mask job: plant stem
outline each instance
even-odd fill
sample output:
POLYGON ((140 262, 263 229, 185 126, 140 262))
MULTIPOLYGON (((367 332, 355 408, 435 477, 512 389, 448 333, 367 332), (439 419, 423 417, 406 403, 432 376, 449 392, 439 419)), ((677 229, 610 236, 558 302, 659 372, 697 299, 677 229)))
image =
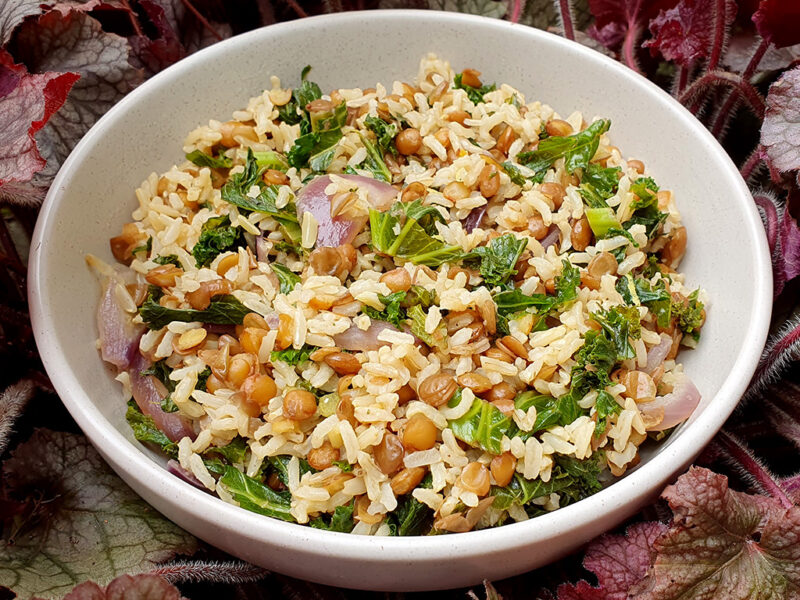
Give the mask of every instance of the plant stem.
POLYGON ((635 43, 638 38, 640 31, 640 26, 634 25, 627 30, 624 40, 623 47, 623 54, 626 65, 637 73, 641 74, 641 71, 638 66, 635 59, 635 43))
POLYGON ((792 352, 800 342, 800 323, 789 321, 789 330, 783 330, 777 334, 777 341, 773 338, 768 342, 746 395, 752 395, 766 386, 769 382, 773 380, 778 372, 782 371, 794 357, 792 352))
POLYGON ((694 100, 705 88, 720 85, 728 86, 744 99, 749 107, 759 118, 763 117, 765 106, 763 99, 751 84, 745 81, 739 76, 726 71, 714 71, 707 73, 695 81, 682 93, 678 96, 678 100, 685 105, 690 101, 694 100))
POLYGON ((765 227, 771 256, 774 251, 777 242, 778 220, 777 210, 773 202, 767 197, 763 195, 754 195, 754 202, 763 210, 766 221, 765 227))
POLYGON ((559 11, 562 23, 564 37, 570 40, 575 40, 575 36, 570 4, 569 0, 558 0, 557 6, 559 11))
POLYGON ((746 472, 771 496, 780 502, 783 507, 788 509, 793 507, 793 504, 768 471, 753 458, 742 442, 724 430, 721 430, 717 437, 717 441, 736 463, 739 466, 746 472))
POLYGON ((130 5, 128 0, 120 0, 121 5, 125 8, 128 12, 129 19, 136 35, 140 37, 144 35, 135 14, 130 5))
POLYGON ((511 12, 510 21, 513 23, 518 23, 524 10, 526 4, 526 0, 511 0, 511 12))
POLYGON ((210 23, 193 5, 190 0, 181 0, 182 4, 191 12, 210 33, 220 41, 223 40, 222 35, 218 33, 210 23))
POLYGON ((691 69, 691 65, 684 66, 680 65, 678 68, 677 79, 677 83, 673 95, 680 95, 684 90, 688 82, 689 74, 691 69))
POLYGON ((726 0, 716 0, 715 13, 715 32, 711 55, 707 67, 707 71, 714 71, 717 67, 721 56, 724 43, 726 24, 726 0))
POLYGON ((754 150, 746 160, 740 169, 740 173, 743 179, 747 180, 752 174, 754 170, 758 167, 762 160, 760 151, 760 147, 756 147, 754 150))
POLYGON ((294 0, 285 0, 287 4, 296 14, 300 18, 304 18, 309 16, 304 9, 294 0))
MULTIPOLYGON (((712 134, 716 137, 723 131, 732 115, 736 103, 738 99, 736 93, 731 92, 717 114, 716 118, 711 129, 712 134)), ((763 57, 769 47, 769 43, 762 39, 751 58, 742 74, 741 79, 750 86, 750 80, 763 57)))

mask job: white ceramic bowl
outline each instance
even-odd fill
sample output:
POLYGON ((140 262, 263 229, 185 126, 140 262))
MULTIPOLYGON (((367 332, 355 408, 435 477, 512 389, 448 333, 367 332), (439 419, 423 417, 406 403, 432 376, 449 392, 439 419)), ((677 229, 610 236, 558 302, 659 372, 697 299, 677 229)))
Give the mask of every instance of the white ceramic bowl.
POLYGON ((589 49, 542 31, 494 20, 451 13, 411 11, 380 11, 323 16, 272 26, 225 41, 192 56, 157 75, 121 101, 85 136, 61 169, 41 211, 32 246, 29 292, 35 334, 46 369, 69 411, 106 460, 132 488, 167 517, 204 540, 242 558, 289 575, 338 586, 388 590, 441 589, 507 577, 550 562, 621 522, 658 494, 665 484, 700 452, 731 413, 752 374, 766 337, 771 305, 771 268, 762 224, 743 180, 725 153, 699 122, 664 92, 624 66, 589 49), (376 538, 326 532, 266 518, 231 505, 191 487, 163 470, 164 459, 135 442, 124 418, 126 398, 95 350, 98 286, 83 262, 87 252, 111 259, 107 243, 136 206, 133 191, 151 171, 162 171, 182 159, 181 144, 188 131, 211 118, 224 119, 269 84, 269 74, 278 74, 285 83, 296 83, 303 65, 313 65, 312 78, 325 90, 413 79, 422 54, 432 51, 449 60, 457 70, 470 67, 481 70, 485 81, 507 82, 565 114, 580 109, 589 120, 596 115, 612 119, 611 137, 627 156, 641 158, 661 185, 674 191, 689 234, 689 249, 682 267, 691 284, 705 286, 712 300, 699 349, 681 356, 704 398, 693 416, 625 478, 586 500, 527 522, 463 534, 416 538, 376 538))

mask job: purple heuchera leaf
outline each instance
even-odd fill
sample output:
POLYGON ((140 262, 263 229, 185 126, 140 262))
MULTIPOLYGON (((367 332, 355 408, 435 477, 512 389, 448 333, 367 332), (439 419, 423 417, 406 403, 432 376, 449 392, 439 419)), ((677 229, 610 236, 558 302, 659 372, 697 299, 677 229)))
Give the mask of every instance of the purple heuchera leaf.
POLYGON ((760 35, 767 41, 780 48, 800 43, 800 3, 795 0, 761 0, 757 11, 753 14, 752 19, 760 35))
POLYGON ((603 535, 592 543, 587 550, 583 565, 597 576, 598 586, 593 588, 587 581, 580 581, 576 584, 561 585, 558 589, 558 600, 625 600, 629 588, 644 577, 654 558, 654 542, 667 530, 667 526, 658 522, 647 522, 631 525, 623 535, 603 535))
POLYGON ((12 543, 0 543, 0 585, 7 585, 22 598, 45 594, 57 598, 70 591, 78 583, 91 579, 103 585, 125 572, 148 570, 178 554, 192 554, 198 544, 193 537, 159 515, 117 477, 84 436, 39 429, 25 442, 16 447, 2 465, 2 496, 24 503, 29 507, 25 518, 17 523, 18 530, 12 543))
POLYGON ((63 14, 58 11, 51 11, 33 21, 27 21, 20 29, 17 37, 21 59, 35 71, 68 70, 78 72, 82 78, 73 88, 63 108, 52 119, 47 132, 52 141, 56 160, 62 161, 91 126, 112 106, 142 80, 142 72, 128 63, 129 47, 126 38, 104 32, 99 22, 83 11, 76 10, 63 14))
POLYGON ((761 143, 764 149, 766 158, 774 169, 784 172, 800 169, 800 66, 782 74, 779 80, 771 85, 766 100, 766 110, 764 122, 761 131, 761 143))
MULTIPOLYGON (((695 61, 710 56, 715 35, 716 7, 716 0, 681 0, 676 6, 660 13, 649 25, 653 38, 643 43, 644 47, 649 47, 654 57, 660 52, 665 59, 686 67, 695 61)), ((726 0, 724 17, 726 28, 732 22, 736 15, 737 6, 733 0, 726 0)))
POLYGON ((4 46, 10 39, 15 29, 26 17, 42 13, 41 4, 41 0, 0 0, 0 46, 4 46))
POLYGON ((791 214, 787 205, 783 211, 781 222, 779 228, 779 248, 783 261, 783 271, 784 281, 789 281, 800 275, 800 226, 797 221, 791 214))
POLYGON ((34 136, 40 131, 63 104, 70 89, 80 77, 74 73, 48 72, 29 75, 24 66, 15 64, 9 54, 0 49, 0 121, 4 122, 0 136, 0 197, 12 198, 9 187, 17 183, 30 181, 35 174, 44 168, 46 161, 41 155, 34 136))
POLYGON ((654 541, 655 560, 646 577, 629 590, 629 595, 640 600, 668 600, 680 598, 724 598, 728 600, 796 598, 800 580, 800 507, 784 508, 777 500, 761 496, 755 496, 730 490, 726 478, 705 469, 693 467, 662 493, 675 514, 670 530, 654 541))
POLYGON ((645 22, 657 13, 658 9, 672 6, 675 0, 589 0, 589 10, 595 18, 595 23, 586 31, 590 36, 610 49, 618 47, 628 33, 632 35, 638 32, 645 22))
POLYGON ((123 575, 113 580, 104 588, 93 582, 85 582, 77 586, 62 599, 65 600, 181 600, 182 597, 178 589, 159 576, 146 574, 138 575, 123 575))

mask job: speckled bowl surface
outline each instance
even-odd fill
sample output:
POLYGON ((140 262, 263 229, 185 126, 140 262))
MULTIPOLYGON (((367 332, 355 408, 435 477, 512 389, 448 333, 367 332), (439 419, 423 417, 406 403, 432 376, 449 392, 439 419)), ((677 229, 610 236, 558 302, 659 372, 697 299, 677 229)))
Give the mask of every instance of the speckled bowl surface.
POLYGON ((748 190, 727 155, 701 124, 665 93, 621 64, 577 44, 522 25, 451 13, 411 11, 382 11, 317 17, 268 27, 216 44, 157 75, 121 101, 85 136, 61 169, 41 211, 32 246, 29 292, 35 334, 46 369, 69 411, 106 460, 133 489, 167 517, 204 540, 246 560, 292 576, 338 586, 387 590, 441 589, 507 577, 550 562, 621 522, 650 500, 699 453, 733 410, 754 370, 767 333, 771 302, 771 272, 765 235, 748 190), (682 267, 691 285, 703 285, 712 300, 699 349, 681 355, 686 369, 704 395, 700 407, 668 440, 624 478, 589 499, 526 522, 464 534, 416 538, 363 537, 317 530, 263 517, 228 504, 185 483, 164 471, 164 459, 135 442, 124 418, 126 397, 97 354, 95 315, 100 288, 83 262, 86 252, 111 260, 108 244, 135 207, 134 189, 153 171, 163 171, 182 160, 181 144, 188 131, 211 118, 224 119, 269 85, 269 74, 277 74, 285 83, 295 83, 303 66, 313 65, 313 78, 325 90, 413 79, 422 54, 434 51, 459 70, 470 67, 483 71, 483 80, 509 83, 565 115, 580 109, 588 120, 597 115, 612 119, 611 137, 627 156, 642 159, 661 186, 674 190, 689 234, 689 248, 682 267))

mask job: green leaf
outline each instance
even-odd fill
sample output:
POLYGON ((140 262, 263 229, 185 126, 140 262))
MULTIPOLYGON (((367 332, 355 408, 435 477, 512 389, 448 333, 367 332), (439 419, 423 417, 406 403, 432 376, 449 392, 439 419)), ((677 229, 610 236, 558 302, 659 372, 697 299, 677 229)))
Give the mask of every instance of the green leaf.
POLYGON ((154 445, 167 455, 173 458, 177 457, 178 448, 176 443, 171 441, 155 424, 154 420, 150 417, 143 414, 135 402, 131 399, 127 404, 126 419, 134 434, 135 439, 140 442, 154 445))
POLYGON ((283 155, 274 151, 261 151, 252 153, 258 167, 265 169, 271 169, 286 172, 289 167, 288 163, 283 155))
POLYGON ((407 292, 403 291, 399 291, 386 296, 379 296, 379 300, 386 307, 381 311, 365 305, 362 311, 372 319, 385 321, 392 324, 399 329, 403 327, 407 318, 406 312, 402 307, 402 303, 406 300, 407 292))
POLYGON ((603 208, 585 208, 585 214, 594 235, 599 239, 606 237, 609 232, 614 229, 619 230, 621 226, 613 209, 609 207, 603 208))
POLYGON ((554 284, 556 293, 553 297, 543 294, 533 294, 529 296, 516 289, 500 292, 492 297, 497 307, 498 319, 498 325, 503 333, 508 333, 506 323, 508 319, 530 307, 535 307, 538 314, 543 315, 576 299, 578 288, 580 284, 580 270, 563 258, 562 263, 562 273, 554 278, 554 284))
POLYGON ((305 110, 306 105, 314 100, 321 98, 322 94, 321 90, 317 84, 304 80, 311 67, 306 67, 301 74, 301 85, 293 90, 291 101, 279 109, 279 116, 280 120, 290 125, 308 122, 307 112, 305 110))
POLYGON ((618 167, 613 167, 605 168, 598 164, 594 163, 590 163, 585 169, 580 183, 590 185, 599 194, 606 199, 612 196, 617 192, 619 183, 619 175, 622 169, 618 167))
POLYGON ((435 207, 422 206, 420 199, 409 204, 395 203, 390 211, 382 212, 370 209, 370 225, 372 244, 376 250, 386 255, 403 258, 413 263, 436 267, 447 262, 455 262, 463 258, 464 253, 459 246, 449 246, 432 235, 433 222, 442 216, 435 207))
POLYGON ((517 238, 511 233, 492 239, 487 246, 480 246, 471 251, 465 260, 469 262, 475 262, 474 258, 478 259, 481 276, 489 287, 503 287, 516 272, 515 266, 527 244, 527 238, 517 238))
POLYGON ((253 312, 232 295, 219 295, 212 298, 209 306, 203 310, 163 308, 150 293, 138 311, 147 327, 151 329, 160 329, 173 321, 188 322, 198 322, 207 324, 236 325, 241 325, 245 314, 253 312))
POLYGON ((634 307, 622 307, 614 306, 610 310, 597 313, 592 313, 592 317, 602 326, 606 335, 616 346, 618 360, 624 360, 636 357, 636 353, 628 338, 639 339, 641 335, 641 326, 638 309, 634 307))
POLYGON ((699 289, 692 292, 689 296, 686 303, 675 301, 672 302, 672 313, 677 319, 677 327, 685 334, 690 335, 693 339, 698 340, 700 335, 700 329, 704 322, 704 304, 698 300, 699 293, 699 289))
POLYGON ((622 408, 612 395, 602 389, 598 394, 595 404, 595 408, 598 419, 595 429, 597 435, 601 435, 606 429, 608 425, 608 418, 613 415, 620 413, 622 408))
POLYGON ((248 155, 244 171, 233 176, 223 186, 221 190, 222 199, 246 212, 252 211, 267 214, 278 222, 287 240, 299 245, 301 237, 301 230, 294 203, 290 202, 283 208, 278 208, 276 204, 280 186, 273 185, 265 186, 260 176, 266 168, 259 167, 255 152, 248 148, 248 155), (255 184, 260 190, 256 197, 249 197, 249 191, 255 184))
POLYGON ((185 155, 186 159, 198 166, 202 167, 217 168, 230 168, 233 160, 221 154, 216 157, 214 157, 199 150, 195 150, 185 155))
POLYGON ((391 152, 393 155, 397 155, 397 150, 393 142, 399 132, 399 128, 396 123, 388 123, 380 118, 369 115, 365 118, 364 125, 375 134, 377 146, 384 152, 391 152))
POLYGON ((173 255, 159 256, 154 258, 153 261, 158 264, 162 265, 171 264, 179 268, 183 268, 177 255, 173 255))
POLYGON ((467 413, 458 419, 449 421, 449 426, 457 439, 473 446, 477 446, 490 453, 497 455, 502 453, 501 442, 503 436, 508 430, 513 422, 493 405, 475 397, 467 413))
POLYGON ((326 170, 333 158, 335 147, 342 136, 341 128, 345 125, 347 115, 346 106, 343 101, 331 114, 314 121, 310 126, 310 130, 299 137, 287 154, 288 165, 299 168, 307 166, 316 172, 322 172, 326 170))
POLYGON ((510 161, 506 161, 501 165, 504 170, 509 177, 511 182, 519 186, 523 186, 527 179, 522 173, 519 168, 510 161))
POLYGON ((287 492, 276 492, 267 486, 246 475, 234 467, 228 466, 225 470, 224 475, 219 479, 218 484, 223 486, 239 504, 243 508, 247 510, 286 521, 295 521, 290 512, 291 495, 287 492))
POLYGON ((310 356, 319 347, 306 344, 302 348, 298 349, 290 348, 278 351, 272 351, 270 356, 271 362, 281 361, 293 366, 296 366, 304 362, 308 361, 310 356))
POLYGON ((410 325, 411 333, 421 340, 431 348, 438 348, 443 351, 447 346, 447 329, 444 321, 441 321, 433 333, 428 333, 425 329, 425 323, 427 315, 422 306, 418 304, 411 307, 407 310, 407 315, 410 320, 410 325))
POLYGON ((666 220, 668 213, 659 211, 656 192, 659 190, 659 186, 649 177, 640 177, 631 184, 630 190, 640 198, 631 203, 633 213, 631 217, 625 224, 626 230, 635 224, 641 224, 645 226, 646 231, 648 238, 652 239, 656 235, 661 224, 666 220))
POLYGON ((309 525, 314 528, 344 533, 350 533, 355 525, 353 518, 354 504, 355 500, 351 500, 351 502, 346 505, 336 507, 333 514, 328 517, 327 515, 318 517, 310 520, 309 525))
POLYGON ((270 263, 270 267, 278 278, 280 291, 283 294, 288 294, 292 292, 296 286, 301 283, 301 278, 285 266, 278 263, 270 263))
POLYGON ((156 377, 170 393, 174 391, 176 386, 176 382, 172 381, 169 377, 173 369, 168 366, 165 359, 162 359, 152 364, 151 367, 141 372, 141 375, 150 375, 156 377))
POLYGON ((495 84, 483 85, 478 88, 463 84, 462 81, 462 74, 460 73, 454 76, 454 89, 461 89, 465 90, 470 100, 475 104, 482 103, 484 95, 497 89, 495 84))
POLYGON ((656 316, 658 327, 668 328, 672 317, 672 299, 664 280, 659 280, 654 286, 646 279, 640 276, 635 279, 629 272, 625 277, 620 277, 616 284, 616 288, 628 306, 645 305, 656 316))
POLYGON ((143 244, 136 247, 131 250, 131 255, 135 255, 140 252, 145 252, 149 255, 152 248, 152 237, 148 237, 147 241, 143 244))
POLYGON ((44 597, 60 598, 78 584, 90 579, 104 585, 121 574, 149 570, 179 554, 193 554, 197 548, 197 540, 157 513, 115 475, 84 436, 38 428, 29 440, 19 445, 2 465, 6 498, 19 502, 24 510, 14 518, 14 527, 8 529, 0 546, 0 582, 15 591, 18 598, 44 597))
POLYGON ((565 158, 565 168, 568 173, 573 173, 577 168, 585 169, 596 152, 599 145, 600 136, 610 128, 610 121, 602 119, 591 124, 584 130, 570 136, 562 137, 549 137, 540 141, 537 150, 521 153, 517 157, 517 161, 536 172, 536 177, 540 182, 548 169, 560 158, 565 158))
MULTIPOLYGON (((432 511, 428 506, 415 499, 410 493, 399 498, 397 508, 388 515, 387 521, 392 535, 397 536, 408 536, 423 535, 430 527, 432 519, 432 511)), ((428 473, 420 484, 420 488, 432 488, 432 476, 428 473)))
POLYGON ((243 232, 240 228, 231 226, 229 217, 225 215, 210 218, 203 224, 200 236, 192 251, 197 267, 207 267, 220 253, 232 250, 244 244, 243 232))
POLYGON ((245 457, 248 450, 248 445, 245 439, 240 436, 237 436, 226 445, 222 446, 210 446, 203 454, 204 458, 212 458, 215 456, 222 458, 232 465, 244 463, 245 457))
POLYGON ((362 167, 371 172, 375 178, 386 182, 391 183, 392 179, 392 175, 383 159, 382 153, 376 148, 374 144, 363 135, 359 134, 361 140, 367 151, 367 156, 362 167))
POLYGON ((580 398, 593 389, 603 389, 610 384, 609 374, 617 362, 617 346, 605 334, 590 329, 585 335, 584 344, 576 355, 576 365, 572 367, 571 378, 571 392, 580 398))

